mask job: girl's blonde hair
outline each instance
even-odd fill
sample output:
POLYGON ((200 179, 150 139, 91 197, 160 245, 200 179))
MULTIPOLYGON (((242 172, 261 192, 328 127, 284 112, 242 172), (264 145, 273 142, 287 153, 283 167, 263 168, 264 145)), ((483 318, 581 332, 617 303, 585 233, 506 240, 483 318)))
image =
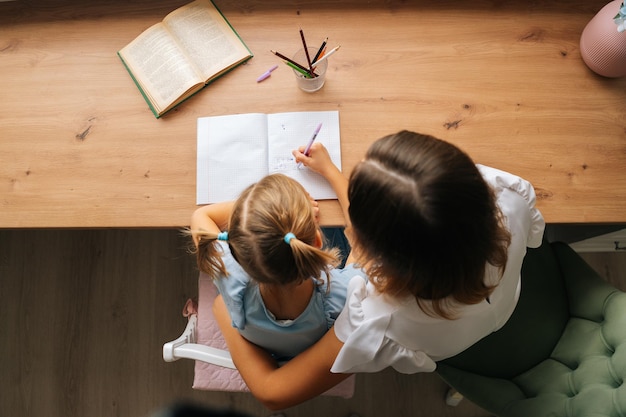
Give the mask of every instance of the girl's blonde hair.
MULTIPOLYGON (((339 249, 321 249, 315 246, 321 231, 315 219, 312 204, 305 189, 296 181, 282 174, 273 174, 248 187, 235 202, 229 223, 227 239, 233 257, 252 278, 259 283, 281 285, 300 282, 309 278, 320 279, 323 272, 329 277, 330 270, 339 264, 339 249)), ((199 269, 213 278, 227 275, 220 248, 216 241, 219 237, 225 241, 225 235, 220 236, 212 233, 196 232, 198 237, 197 260, 199 269)))

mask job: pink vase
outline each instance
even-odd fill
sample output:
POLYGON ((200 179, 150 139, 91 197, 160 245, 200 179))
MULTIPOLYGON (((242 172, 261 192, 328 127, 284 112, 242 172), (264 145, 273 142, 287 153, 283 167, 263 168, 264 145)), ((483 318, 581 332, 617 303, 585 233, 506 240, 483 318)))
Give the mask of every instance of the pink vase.
POLYGON ((620 77, 626 75, 626 31, 619 33, 613 19, 618 12, 623 0, 613 0, 601 9, 591 20, 583 30, 580 41, 580 50, 583 60, 590 69, 600 75, 607 77, 620 77))

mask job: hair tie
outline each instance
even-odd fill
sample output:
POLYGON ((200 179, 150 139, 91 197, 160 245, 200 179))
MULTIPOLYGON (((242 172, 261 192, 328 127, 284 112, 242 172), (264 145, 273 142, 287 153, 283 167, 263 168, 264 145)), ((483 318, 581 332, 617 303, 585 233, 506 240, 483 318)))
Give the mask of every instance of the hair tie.
POLYGON ((217 234, 217 240, 223 241, 227 241, 228 239, 228 232, 221 232, 217 234))
POLYGON ((290 244, 290 241, 296 236, 293 233, 289 232, 284 237, 284 239, 285 243, 290 244))

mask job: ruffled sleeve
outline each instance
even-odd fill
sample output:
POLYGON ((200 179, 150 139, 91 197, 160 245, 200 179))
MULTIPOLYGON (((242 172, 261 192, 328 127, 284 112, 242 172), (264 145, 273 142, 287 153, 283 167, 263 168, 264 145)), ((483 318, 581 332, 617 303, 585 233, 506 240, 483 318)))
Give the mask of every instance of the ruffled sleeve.
POLYGON ((509 190, 520 196, 525 202, 528 209, 530 221, 528 227, 527 233, 526 246, 533 248, 541 246, 545 225, 545 221, 539 210, 535 207, 536 201, 536 196, 535 191, 531 183, 517 176, 504 171, 482 165, 476 164, 483 177, 494 189, 497 195, 501 194, 505 190, 509 190))
POLYGON ((250 279, 238 263, 235 262, 230 252, 228 245, 222 242, 219 242, 222 248, 224 254, 222 258, 225 264, 226 269, 229 274, 228 276, 221 276, 213 281, 221 294, 229 312, 232 322, 233 327, 240 329, 244 329, 246 324, 244 303, 243 299, 250 279))
POLYGON ((394 306, 388 304, 380 297, 369 295, 367 287, 362 279, 355 277, 349 283, 346 307, 335 322, 335 334, 344 343, 330 371, 337 373, 376 372, 391 366, 402 373, 433 372, 436 367, 435 362, 423 352, 407 349, 387 337, 386 333, 393 316, 394 306))
POLYGON ((338 316, 343 310, 346 303, 346 299, 348 292, 348 286, 351 279, 357 276, 365 283, 367 279, 364 271, 354 266, 354 264, 351 264, 342 269, 335 269, 331 271, 330 287, 327 286, 327 282, 318 288, 323 297, 324 311, 326 316, 327 326, 329 330, 334 324, 338 316))

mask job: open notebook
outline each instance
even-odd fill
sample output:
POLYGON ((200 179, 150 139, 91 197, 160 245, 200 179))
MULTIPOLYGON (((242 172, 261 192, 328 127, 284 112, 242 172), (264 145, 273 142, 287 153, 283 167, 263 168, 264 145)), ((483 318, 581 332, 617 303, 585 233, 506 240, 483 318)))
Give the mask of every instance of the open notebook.
POLYGON ((323 143, 328 150, 334 164, 341 170, 341 157, 339 115, 337 111, 317 111, 313 112, 292 112, 269 114, 255 113, 204 117, 198 119, 197 130, 197 204, 206 204, 234 200, 247 187, 269 174, 282 173, 300 182, 314 199, 336 199, 337 197, 329 183, 320 175, 303 166, 299 168, 292 154, 293 150, 307 145, 318 125, 323 124, 315 141, 323 143))

